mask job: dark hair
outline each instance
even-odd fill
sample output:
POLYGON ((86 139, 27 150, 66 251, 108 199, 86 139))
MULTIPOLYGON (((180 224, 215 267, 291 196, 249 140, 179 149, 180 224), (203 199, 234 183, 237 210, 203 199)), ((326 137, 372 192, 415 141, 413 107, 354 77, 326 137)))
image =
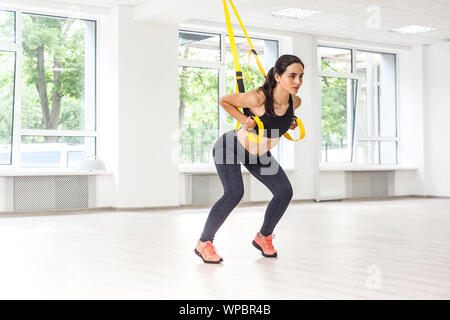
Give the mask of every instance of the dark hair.
POLYGON ((275 73, 282 75, 286 71, 287 67, 294 63, 300 63, 304 69, 304 65, 300 58, 294 55, 287 55, 287 54, 279 57, 276 62, 274 67, 271 68, 267 74, 264 84, 257 91, 263 91, 265 98, 265 109, 266 113, 270 116, 276 116, 274 111, 274 107, 273 90, 276 86, 275 73))

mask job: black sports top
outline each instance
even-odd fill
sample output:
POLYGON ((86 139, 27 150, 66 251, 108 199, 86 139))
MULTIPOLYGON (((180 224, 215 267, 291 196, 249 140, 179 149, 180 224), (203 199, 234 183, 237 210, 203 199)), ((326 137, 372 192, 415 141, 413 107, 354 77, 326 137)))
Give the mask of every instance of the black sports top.
MULTIPOLYGON (((283 116, 270 116, 265 113, 260 117, 259 117, 264 125, 264 136, 268 138, 273 138, 271 137, 277 138, 282 137, 282 135, 288 131, 292 121, 294 115, 293 108, 293 102, 292 97, 293 96, 289 95, 289 106, 286 112, 283 116), (279 130, 273 130, 277 128, 279 130)), ((248 108, 243 108, 244 114, 248 116, 255 116, 248 108)), ((248 130, 258 135, 259 131, 257 125, 254 129, 248 130)))

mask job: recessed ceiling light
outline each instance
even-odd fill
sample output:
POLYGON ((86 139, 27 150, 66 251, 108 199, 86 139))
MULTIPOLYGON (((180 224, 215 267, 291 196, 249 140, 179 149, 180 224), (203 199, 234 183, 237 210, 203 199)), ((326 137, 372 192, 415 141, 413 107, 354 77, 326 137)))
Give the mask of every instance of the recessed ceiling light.
POLYGON ((424 26, 416 25, 409 25, 407 26, 400 27, 398 28, 394 28, 390 30, 393 32, 395 32, 405 34, 414 34, 436 30, 436 28, 424 26))
POLYGON ((284 18, 299 19, 308 17, 320 13, 320 11, 304 9, 296 8, 289 8, 283 10, 277 11, 272 13, 273 16, 284 18))

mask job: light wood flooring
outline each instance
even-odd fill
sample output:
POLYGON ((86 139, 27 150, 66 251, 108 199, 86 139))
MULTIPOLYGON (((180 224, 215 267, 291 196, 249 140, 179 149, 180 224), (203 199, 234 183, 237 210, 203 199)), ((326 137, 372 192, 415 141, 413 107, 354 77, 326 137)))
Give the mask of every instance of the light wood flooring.
POLYGON ((191 208, 129 212, 102 212, 58 215, 26 216, 0 215, 0 299, 450 299, 450 199, 406 198, 380 201, 292 202, 276 229, 274 243, 280 255, 275 259, 265 258, 250 244, 262 221, 266 205, 250 206, 237 206, 217 234, 214 243, 224 262, 219 265, 204 264, 194 253, 194 248, 210 208, 191 208))

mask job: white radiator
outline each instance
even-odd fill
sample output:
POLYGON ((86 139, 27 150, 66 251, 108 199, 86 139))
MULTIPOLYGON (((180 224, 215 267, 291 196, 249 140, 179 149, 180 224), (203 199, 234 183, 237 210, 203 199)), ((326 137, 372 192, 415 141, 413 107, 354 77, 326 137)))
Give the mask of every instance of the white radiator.
POLYGON ((5 178, 5 207, 6 211, 31 211, 80 209, 96 207, 96 177, 91 175, 69 175, 67 176, 18 176, 5 178))

